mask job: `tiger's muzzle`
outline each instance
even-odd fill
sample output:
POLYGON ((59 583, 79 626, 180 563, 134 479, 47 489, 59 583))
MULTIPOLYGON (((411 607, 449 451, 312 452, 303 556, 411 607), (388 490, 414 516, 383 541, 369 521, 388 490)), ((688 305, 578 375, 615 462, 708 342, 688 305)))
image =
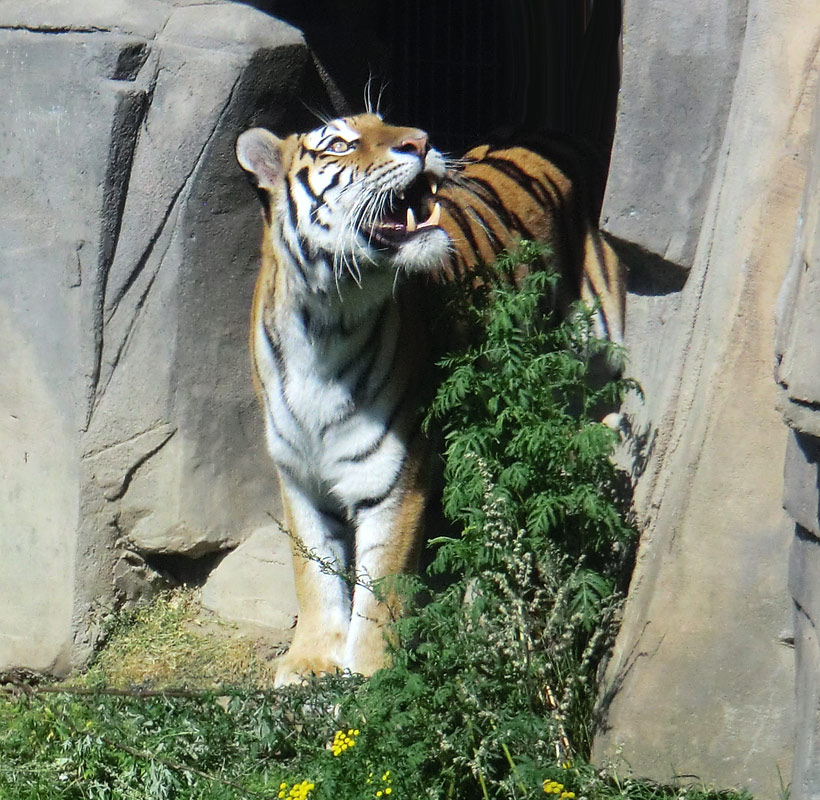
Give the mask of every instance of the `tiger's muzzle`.
POLYGON ((441 215, 441 205, 435 200, 440 178, 437 172, 426 170, 420 174, 407 186, 401 189, 393 189, 385 204, 384 210, 377 219, 364 225, 363 231, 371 246, 381 249, 393 250, 439 226, 441 215))

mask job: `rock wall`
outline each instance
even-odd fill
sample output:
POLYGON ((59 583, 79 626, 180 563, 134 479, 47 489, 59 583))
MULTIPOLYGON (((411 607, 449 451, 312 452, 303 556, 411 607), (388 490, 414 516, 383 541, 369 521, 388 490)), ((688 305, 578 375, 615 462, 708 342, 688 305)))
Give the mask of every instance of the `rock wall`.
POLYGON ((789 584, 795 607, 795 628, 797 707, 795 760, 791 796, 797 800, 820 799, 820 643, 817 632, 820 624, 820 312, 820 142, 820 91, 818 87, 809 146, 810 162, 793 253, 778 303, 775 377, 778 385, 778 406, 791 430, 786 453, 784 505, 795 524, 790 563, 789 584))
MULTIPOLYGON (((672 3, 626 0, 623 85, 603 224, 621 243, 633 272, 627 326, 632 369, 646 392, 646 402, 631 401, 629 414, 635 437, 623 456, 636 478, 636 504, 644 531, 621 630, 606 676, 601 703, 604 725, 595 743, 596 759, 621 756, 637 774, 663 780, 684 776, 723 786, 743 786, 759 797, 775 797, 790 779, 795 708, 804 729, 816 725, 818 647, 807 617, 798 620, 798 657, 805 662, 795 698, 792 604, 787 588, 787 563, 794 525, 781 507, 786 434, 779 415, 772 366, 775 302, 791 259, 809 163, 820 155, 810 130, 817 84, 820 8, 814 0, 672 3)), ((807 349, 817 367, 817 340, 795 336, 792 375, 808 377, 807 349)), ((816 475, 805 468, 807 451, 791 446, 789 463, 802 472, 794 487, 811 485, 816 509, 816 475)), ((806 741, 800 734, 793 796, 815 796, 820 787, 815 779, 812 795, 799 794, 806 741)), ((792 566, 792 586, 808 587, 809 571, 792 566)), ((804 328, 814 306, 800 293, 804 328)), ((812 541, 802 536, 793 552, 793 564, 804 564, 798 550, 812 541)))
MULTIPOLYGON (((276 493, 251 386, 246 345, 248 311, 258 261, 259 205, 234 161, 233 145, 238 132, 254 123, 296 128, 308 124, 301 100, 332 108, 300 31, 242 4, 130 0, 31 3, 8 0, 0 5, 0 142, 0 214, 5 222, 0 238, 0 511, 3 551, 0 567, 0 668, 21 667, 60 673, 86 660, 116 599, 133 600, 165 580, 162 570, 237 545, 277 510, 276 493)), ((280 606, 292 614, 292 603, 285 596, 280 606)), ((275 580, 267 591, 282 593, 275 580)))

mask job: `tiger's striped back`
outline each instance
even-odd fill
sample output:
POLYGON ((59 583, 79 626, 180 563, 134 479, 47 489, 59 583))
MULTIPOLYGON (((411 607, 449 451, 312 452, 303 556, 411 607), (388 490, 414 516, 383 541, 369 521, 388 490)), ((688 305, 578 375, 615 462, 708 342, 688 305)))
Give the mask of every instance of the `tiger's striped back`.
POLYGON ((448 174, 437 195, 442 211, 440 223, 452 243, 451 253, 442 270, 446 280, 472 274, 478 264, 491 264, 500 251, 512 249, 521 238, 548 244, 551 264, 561 275, 556 301, 560 312, 565 313, 570 303, 580 297, 589 306, 600 304, 594 319, 594 335, 623 344, 625 301, 625 277, 623 267, 611 247, 601 235, 594 221, 597 194, 586 178, 577 149, 552 141, 551 159, 529 147, 517 144, 502 146, 481 145, 469 151, 448 174))

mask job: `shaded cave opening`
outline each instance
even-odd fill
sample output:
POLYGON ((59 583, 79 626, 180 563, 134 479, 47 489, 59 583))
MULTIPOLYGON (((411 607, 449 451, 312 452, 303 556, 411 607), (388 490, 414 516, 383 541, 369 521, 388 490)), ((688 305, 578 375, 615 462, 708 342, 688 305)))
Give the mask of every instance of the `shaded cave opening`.
MULTIPOLYGON (((331 77, 348 104, 345 114, 363 111, 367 89, 374 100, 380 96, 379 109, 389 122, 425 128, 437 148, 454 157, 497 132, 551 130, 578 138, 598 152, 603 170, 607 170, 613 137, 620 77, 622 8, 620 0, 444 0, 436 3, 352 0, 343 4, 297 0, 242 0, 301 29, 312 51, 331 77)), ((332 114, 331 108, 316 111, 332 114)))

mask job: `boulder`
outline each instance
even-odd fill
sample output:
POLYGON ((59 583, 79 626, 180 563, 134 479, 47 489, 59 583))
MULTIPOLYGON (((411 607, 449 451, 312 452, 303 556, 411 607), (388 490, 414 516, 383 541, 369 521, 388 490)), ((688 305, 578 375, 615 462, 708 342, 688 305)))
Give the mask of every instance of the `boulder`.
POLYGON ((797 698, 794 763, 792 772, 790 796, 796 800, 816 800, 820 795, 820 642, 818 638, 818 625, 820 618, 820 540, 798 525, 795 530, 790 563, 790 586, 795 605, 796 694, 797 698))
POLYGON ((248 316, 261 236, 258 202, 232 155, 236 135, 251 124, 266 124, 283 131, 311 124, 304 103, 332 109, 301 32, 245 4, 144 0, 27 2, 8 0, 0 5, 1 108, 0 213, 6 222, 0 237, 0 373, 0 438, 0 511, 5 553, 0 569, 0 669, 23 667, 60 673, 87 660, 101 627, 93 621, 108 613, 120 594, 114 575, 136 596, 153 554, 179 553, 194 558, 210 551, 234 547, 278 510, 275 482, 252 389, 247 352, 248 316))
POLYGON ((693 0, 684 4, 651 0, 625 0, 623 24, 623 70, 612 162, 601 220, 601 228, 638 249, 689 270, 693 263, 723 141, 744 34, 748 0, 693 0))
POLYGON ((621 756, 636 774, 665 781, 681 776, 724 787, 741 786, 763 797, 776 796, 791 770, 795 705, 792 603, 786 582, 793 527, 781 504, 786 437, 776 407, 777 391, 771 377, 775 306, 791 253, 813 144, 810 133, 818 64, 816 46, 820 7, 812 0, 772 3, 749 0, 744 26, 739 3, 699 3, 687 23, 675 28, 673 4, 663 3, 663 15, 642 14, 648 4, 627 0, 624 36, 624 78, 610 181, 604 210, 609 230, 630 239, 642 256, 628 304, 627 334, 631 365, 646 394, 645 402, 631 401, 628 412, 634 435, 623 457, 636 482, 635 501, 643 534, 621 628, 606 674, 600 706, 604 722, 593 747, 596 760, 621 756), (689 269, 682 290, 670 284, 671 260, 689 269), (711 83, 700 71, 704 49, 709 51, 716 77, 711 83), (635 169, 635 148, 654 164, 654 173, 635 169), (679 57, 667 59, 642 48, 662 39, 661 55, 672 48, 679 57), (693 70, 709 108, 699 109, 693 91, 693 70))
POLYGON ((201 603, 203 607, 230 621, 269 630, 271 637, 289 638, 289 633, 295 623, 297 611, 290 544, 277 524, 256 529, 242 544, 224 558, 209 576, 202 590, 201 603))

